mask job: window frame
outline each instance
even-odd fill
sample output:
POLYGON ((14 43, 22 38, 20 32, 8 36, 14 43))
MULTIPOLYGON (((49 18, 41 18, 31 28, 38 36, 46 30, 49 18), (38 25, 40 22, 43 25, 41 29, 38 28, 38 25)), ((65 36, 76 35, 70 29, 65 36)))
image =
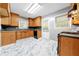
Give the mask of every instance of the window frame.
POLYGON ((67 11, 66 13, 63 13, 55 16, 55 28, 57 29, 66 28, 71 28, 71 19, 70 21, 68 17, 68 20, 69 22, 67 27, 66 26, 62 27, 63 26, 57 27, 56 24, 56 18, 59 17, 66 15, 67 15, 67 11))

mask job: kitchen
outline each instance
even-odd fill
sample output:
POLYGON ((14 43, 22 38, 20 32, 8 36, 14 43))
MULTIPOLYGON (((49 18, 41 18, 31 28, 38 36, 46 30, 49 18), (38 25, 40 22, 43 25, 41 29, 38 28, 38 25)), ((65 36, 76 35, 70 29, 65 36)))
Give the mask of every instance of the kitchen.
POLYGON ((0 3, 0 22, 1 20, 0 25, 1 23, 0 27, 0 31, 1 37, 0 42, 0 46, 2 49, 1 55, 18 55, 21 53, 20 55, 22 55, 20 56, 25 55, 28 53, 25 52, 28 48, 29 53, 28 54, 33 55, 46 55, 53 56, 53 55, 58 56, 56 55, 61 56, 78 56, 79 54, 78 52, 79 48, 79 39, 78 41, 79 37, 79 30, 78 32, 79 28, 78 29, 79 25, 79 20, 78 16, 79 17, 78 13, 79 9, 79 4, 77 3, 54 3, 56 4, 52 3, 0 3), (37 49, 35 50, 31 52, 30 51, 31 51, 33 47, 37 47, 33 49, 37 49), (10 51, 6 49, 10 49, 7 47, 10 47, 11 45, 11 51, 10 51), (18 53, 14 52, 14 49, 18 51, 18 53), (43 49, 47 49, 48 47, 49 51, 43 49), (10 54, 8 54, 7 50, 8 51, 9 51, 10 54), (41 11, 39 13, 39 10, 43 10, 41 11), (37 46, 35 46, 33 45, 37 44, 37 46), (17 47, 17 42, 18 44, 19 46, 18 46, 17 47), (19 52, 19 50, 22 50, 22 51, 19 52), (32 45, 31 47, 30 49, 30 45, 32 45), (40 53, 37 51, 39 50, 40 52, 40 53), (23 50, 23 49, 26 49, 24 51, 23 50), (56 7, 56 8, 54 7, 55 5, 56 7), (22 43, 22 46, 21 48, 21 45, 22 43), (33 54, 32 53, 32 52, 35 53, 33 54), (37 54, 37 52, 38 52, 39 54, 37 54), (39 48, 42 47, 41 49, 39 48), (42 49, 43 51, 40 50, 42 49), (12 53, 10 52, 13 51, 12 53), (5 51, 6 53, 4 53, 5 51), (62 15, 59 15, 60 14, 62 15), (21 43, 21 44, 19 44, 20 43, 21 43), (29 47, 26 47, 27 46, 29 47), (18 47, 20 48, 17 48, 18 47), (51 50, 52 49, 54 50, 51 50), (36 51, 36 54, 35 52, 36 51), (47 53, 49 54, 46 54, 47 53))
POLYGON ((17 42, 15 41, 17 40, 28 37, 32 37, 39 38, 41 37, 41 16, 34 18, 27 18, 29 19, 19 16, 18 14, 11 12, 10 4, 6 3, 2 3, 1 5, 0 3, 1 9, 0 10, 1 10, 0 14, 1 12, 1 24, 2 30, 1 28, 1 33, 2 39, 1 37, 2 41, 1 43, 3 44, 1 44, 2 46, 5 45, 13 43, 17 42), (29 29, 27 29, 27 28, 29 24, 29 29))

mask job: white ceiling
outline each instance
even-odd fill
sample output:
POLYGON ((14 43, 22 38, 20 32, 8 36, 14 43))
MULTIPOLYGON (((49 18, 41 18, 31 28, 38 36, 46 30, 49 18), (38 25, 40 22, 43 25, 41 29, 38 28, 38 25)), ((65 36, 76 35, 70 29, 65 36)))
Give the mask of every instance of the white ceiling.
POLYGON ((42 6, 41 9, 39 11, 33 14, 30 14, 23 10, 25 9, 27 4, 30 4, 28 3, 11 3, 11 11, 16 13, 20 15, 21 16, 28 18, 28 17, 32 17, 33 18, 39 16, 43 16, 47 15, 51 13, 53 13, 57 11, 70 6, 70 3, 38 3, 42 6))

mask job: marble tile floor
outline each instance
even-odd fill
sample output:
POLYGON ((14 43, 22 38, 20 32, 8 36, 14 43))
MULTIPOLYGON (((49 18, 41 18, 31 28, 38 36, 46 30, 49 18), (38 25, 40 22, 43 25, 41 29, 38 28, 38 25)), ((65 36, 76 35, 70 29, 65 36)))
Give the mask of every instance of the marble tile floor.
POLYGON ((15 43, 17 44, 11 44, 6 46, 0 47, 0 56, 57 56, 57 42, 52 40, 44 40, 46 39, 39 40, 32 37, 28 38, 25 38, 21 40, 19 40, 15 43))

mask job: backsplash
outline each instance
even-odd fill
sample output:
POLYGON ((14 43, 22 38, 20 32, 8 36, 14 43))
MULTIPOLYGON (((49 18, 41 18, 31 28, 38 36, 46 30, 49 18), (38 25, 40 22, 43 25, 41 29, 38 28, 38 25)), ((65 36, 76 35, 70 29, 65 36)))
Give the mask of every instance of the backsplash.
POLYGON ((1 28, 1 30, 13 30, 19 28, 15 26, 10 26, 2 25, 1 28))

